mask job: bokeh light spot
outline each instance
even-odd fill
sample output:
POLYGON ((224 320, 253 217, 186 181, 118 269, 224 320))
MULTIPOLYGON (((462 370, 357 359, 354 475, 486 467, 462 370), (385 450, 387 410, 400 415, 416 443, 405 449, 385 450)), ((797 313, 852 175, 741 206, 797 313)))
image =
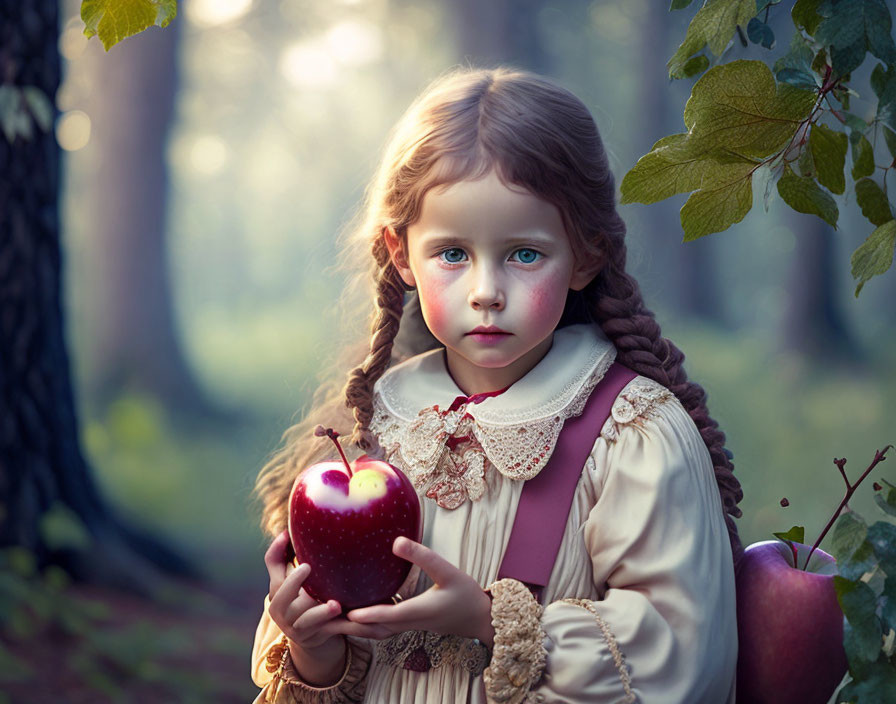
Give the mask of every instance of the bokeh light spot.
POLYGON ((77 151, 86 146, 89 142, 91 130, 91 122, 89 116, 82 111, 73 110, 63 114, 56 123, 56 139, 61 148, 67 151, 77 151))

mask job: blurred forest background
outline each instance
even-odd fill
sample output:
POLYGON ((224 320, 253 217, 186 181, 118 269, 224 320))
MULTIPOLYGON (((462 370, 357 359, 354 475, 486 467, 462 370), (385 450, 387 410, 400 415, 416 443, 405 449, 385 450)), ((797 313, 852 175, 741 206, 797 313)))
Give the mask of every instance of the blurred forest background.
MULTIPOLYGON (((169 683, 161 701, 249 701, 256 691, 248 677, 253 631, 268 586, 258 508, 250 502, 254 478, 286 428, 296 422, 336 344, 335 306, 345 285, 336 266, 338 235, 355 212, 390 127, 427 82, 455 64, 511 65, 544 73, 576 93, 593 111, 618 181, 662 136, 683 131, 682 111, 693 81, 668 81, 665 64, 683 38, 693 11, 671 13, 661 0, 330 0, 181 0, 177 19, 166 29, 153 28, 104 52, 98 41, 85 39, 76 1, 64 0, 58 46, 64 61, 55 136, 64 151, 62 221, 64 308, 84 452, 103 493, 118 512, 174 545, 209 576, 230 615, 203 654, 191 639, 213 616, 198 598, 191 632, 167 623, 168 642, 152 629, 165 621, 151 615, 97 646, 110 663, 102 673, 84 664, 85 680, 55 701, 85 701, 136 699, 128 679, 169 683), (180 651, 191 668, 174 677, 156 655, 180 651)), ((686 195, 652 205, 621 206, 629 231, 629 263, 664 331, 687 355, 687 371, 708 391, 710 410, 725 432, 745 494, 739 528, 745 546, 799 523, 813 542, 842 498, 844 485, 831 460, 847 456, 847 474, 855 480, 880 448, 896 439, 895 272, 874 278, 856 300, 848 256, 871 232, 855 203, 842 207, 839 231, 773 201, 767 214, 758 193, 753 211, 730 230, 683 245, 678 213, 686 195)), ((792 27, 786 9, 771 17, 780 43, 771 51, 735 43, 726 56, 772 60, 785 52, 792 27)), ((0 658, 0 675, 10 682, 35 654, 15 647, 0 658)), ((872 519, 876 516, 870 481, 863 484, 850 506, 872 519)), ((896 483, 896 473, 886 462, 874 473, 896 483)))

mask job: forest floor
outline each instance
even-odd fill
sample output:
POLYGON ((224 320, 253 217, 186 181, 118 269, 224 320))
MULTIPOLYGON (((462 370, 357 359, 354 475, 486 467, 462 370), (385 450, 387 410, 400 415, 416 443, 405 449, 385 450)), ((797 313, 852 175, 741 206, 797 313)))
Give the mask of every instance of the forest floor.
POLYGON ((236 587, 211 592, 204 586, 180 584, 178 597, 152 601, 107 588, 41 580, 21 580, 11 591, 9 573, 2 575, 3 580, 0 637, 0 704, 103 704, 117 702, 140 704, 185 704, 214 702, 218 704, 249 704, 260 691, 250 680, 250 653, 263 599, 252 590, 236 587), (18 589, 18 598, 10 598, 10 592, 18 589))

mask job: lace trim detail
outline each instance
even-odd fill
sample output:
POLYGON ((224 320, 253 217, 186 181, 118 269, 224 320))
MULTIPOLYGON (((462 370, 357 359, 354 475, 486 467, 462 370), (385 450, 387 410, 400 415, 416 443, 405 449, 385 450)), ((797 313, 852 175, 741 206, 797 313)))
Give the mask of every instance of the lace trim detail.
POLYGON ((475 403, 461 396, 447 409, 441 409, 438 405, 422 409, 413 420, 405 421, 391 413, 379 392, 374 395, 371 429, 377 436, 386 458, 406 473, 418 491, 433 499, 442 508, 455 509, 468 499, 475 501, 484 495, 487 473, 492 467, 511 480, 524 481, 536 476, 550 458, 565 421, 581 414, 593 389, 602 378, 613 361, 613 355, 605 355, 567 405, 556 415, 516 425, 496 425, 483 422, 474 417, 475 403))
POLYGON ((475 677, 483 673, 490 660, 490 654, 486 646, 476 639, 470 639, 455 635, 416 630, 403 632, 378 642, 376 646, 377 660, 398 668, 419 672, 424 672, 446 665, 461 667, 475 677))
POLYGON ((507 578, 496 581, 487 589, 493 595, 492 610, 492 623, 495 630, 494 646, 491 663, 483 674, 488 704, 527 704, 544 700, 542 696, 530 691, 541 678, 546 662, 545 635, 541 622, 543 608, 536 600, 525 584, 514 579, 507 578))
POLYGON ((647 420, 656 416, 658 408, 664 403, 675 398, 674 394, 665 387, 652 379, 639 376, 629 383, 619 394, 612 407, 610 415, 602 428, 600 435, 609 442, 615 442, 622 427, 629 424, 642 425, 647 420))
POLYGON ((562 600, 562 603, 568 603, 582 608, 590 612, 594 617, 612 656, 626 696, 623 701, 627 704, 633 704, 637 699, 631 688, 631 681, 624 655, 619 648, 616 640, 605 621, 600 617, 592 600, 577 598, 567 598, 562 600))
POLYGON ((273 680, 264 688, 262 701, 272 704, 359 704, 363 701, 366 688, 366 673, 370 663, 370 653, 346 639, 346 667, 338 682, 328 687, 315 687, 304 682, 300 679, 290 655, 287 636, 284 635, 281 640, 272 646, 266 657, 266 670, 273 675, 273 680))

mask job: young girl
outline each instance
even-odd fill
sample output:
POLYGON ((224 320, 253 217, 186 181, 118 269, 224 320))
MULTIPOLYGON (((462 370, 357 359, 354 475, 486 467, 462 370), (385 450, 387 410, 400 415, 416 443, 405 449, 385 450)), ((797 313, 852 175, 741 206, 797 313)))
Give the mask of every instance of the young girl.
POLYGON ((664 337, 625 267, 624 225, 615 208, 614 179, 593 119, 580 100, 548 80, 524 71, 461 69, 440 77, 415 101, 393 132, 374 182, 366 195, 365 221, 355 235, 372 257, 375 303, 369 351, 339 394, 320 394, 305 421, 289 431, 284 448, 260 472, 256 490, 264 505, 264 527, 274 539, 265 557, 271 581, 252 655, 254 681, 262 690, 256 702, 482 703, 561 702, 572 704, 623 702, 733 704, 737 646, 733 560, 743 552, 733 520, 742 494, 717 424, 708 416, 703 388, 686 380, 681 352, 664 337), (288 493, 298 472, 332 452, 310 429, 319 423, 353 431, 353 450, 386 459, 409 475, 420 497, 424 527, 421 543, 397 538, 392 551, 416 565, 395 603, 341 613, 338 603, 319 604, 301 588, 310 566, 292 567, 285 530, 288 493), (579 475, 559 551, 540 603, 521 581, 497 576, 524 485, 544 468, 566 421, 577 416, 614 359, 638 374, 619 393, 579 475))

